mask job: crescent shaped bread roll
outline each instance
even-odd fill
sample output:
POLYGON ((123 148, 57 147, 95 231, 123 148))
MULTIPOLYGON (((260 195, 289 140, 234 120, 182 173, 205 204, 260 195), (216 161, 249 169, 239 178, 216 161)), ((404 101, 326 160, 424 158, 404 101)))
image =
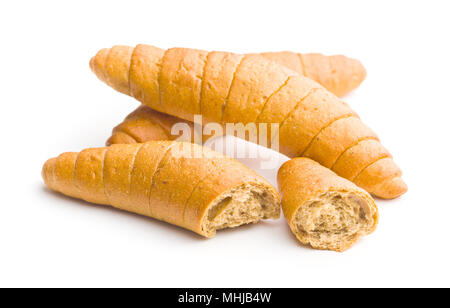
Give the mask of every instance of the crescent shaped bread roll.
POLYGON ((236 227, 240 225, 257 222, 262 219, 278 218, 280 214, 280 203, 278 194, 273 186, 253 171, 237 161, 216 152, 192 143, 165 141, 155 141, 141 144, 119 144, 104 148, 87 149, 78 153, 70 152, 48 160, 43 167, 42 175, 47 187, 63 194, 97 204, 109 205, 119 209, 151 217, 191 230, 205 237, 213 237, 218 229, 236 227))
POLYGON ((277 123, 279 128, 269 132, 273 139, 279 136, 279 151, 290 157, 306 156, 343 175, 350 174, 348 178, 378 197, 390 199, 400 196, 407 191, 407 187, 401 177, 401 171, 381 145, 372 147, 373 152, 367 153, 368 147, 359 145, 370 142, 379 143, 378 136, 361 121, 356 113, 346 104, 317 83, 259 55, 239 55, 221 52, 211 52, 182 48, 174 48, 165 51, 145 44, 134 47, 116 46, 110 49, 102 49, 90 61, 91 68, 99 78, 118 91, 133 96, 144 104, 160 112, 181 118, 192 122, 195 114, 202 114, 204 122, 229 123, 277 123))
MULTIPOLYGON (((375 139, 367 139, 360 142, 343 153, 337 161, 331 168, 335 172, 341 176, 354 182, 362 188, 373 193, 378 196, 386 195, 386 190, 390 196, 389 189, 378 185, 383 183, 383 177, 387 174, 400 177, 401 173, 400 169, 393 163, 391 154, 375 139), (357 161, 355 155, 360 158, 357 161)), ((153 140, 174 140, 180 137, 180 135, 171 133, 171 129, 175 123, 182 123, 189 127, 191 140, 184 140, 194 142, 193 137, 195 133, 193 123, 154 110, 144 105, 142 105, 126 117, 124 121, 114 128, 111 136, 106 143, 108 145, 114 144, 147 142, 153 140)), ((203 142, 209 139, 212 135, 203 134, 202 138, 203 142)), ((317 154, 321 156, 324 161, 328 158, 325 153, 319 153, 317 154)), ((287 154, 281 147, 281 153, 287 154)), ((244 138, 249 139, 248 133, 244 138)), ((227 132, 224 128, 222 132, 227 132)), ((214 132, 215 136, 217 136, 217 132, 214 132)))
MULTIPOLYGON (((107 140, 106 145, 119 144, 125 144, 142 143, 152 141, 168 140, 190 142, 195 142, 194 137, 197 132, 195 131, 193 122, 187 121, 152 109, 144 105, 141 105, 126 117, 123 122, 113 128, 112 134, 107 140), (183 130, 172 133, 172 129, 177 124, 182 124, 183 130), (185 133, 184 129, 187 129, 187 136, 182 135, 185 133)), ((201 134, 202 142, 207 141, 212 135, 201 134)), ((214 131, 214 136, 216 136, 220 133, 214 131)), ((222 125, 223 133, 226 131, 222 125)))
POLYGON ((122 144, 143 143, 148 141, 169 140, 175 140, 180 136, 171 134, 172 127, 177 123, 185 123, 188 125, 191 137, 191 140, 183 140, 189 142, 193 142, 193 137, 194 127, 192 122, 185 121, 175 117, 162 113, 156 111, 143 105, 137 108, 137 109, 127 116, 125 120, 114 128, 111 136, 106 143, 108 146, 112 144, 122 144))
POLYGON ((375 230, 378 220, 378 212, 376 204, 369 194, 351 182, 340 177, 328 169, 307 158, 295 158, 282 165, 278 173, 278 183, 282 200, 282 209, 291 230, 300 242, 310 245, 314 248, 338 251, 343 251, 349 248, 361 237, 371 233, 375 230))
MULTIPOLYGON (((260 55, 267 59, 285 67, 301 75, 316 81, 328 90, 338 96, 343 96, 355 89, 363 82, 366 77, 367 73, 363 65, 359 60, 340 55, 336 55, 326 56, 319 53, 298 53, 287 51, 282 51, 278 52, 268 52, 248 55, 260 55)), ((130 57, 133 50, 124 46, 108 49, 102 49, 97 57, 103 59, 102 63, 96 63, 95 66, 99 68, 98 73, 107 78, 114 83, 121 85, 117 87, 120 92, 128 93, 128 88, 123 74, 129 64, 125 62, 121 62, 122 68, 116 69, 112 66, 106 66, 106 62, 119 57, 123 58, 130 57), (103 75, 103 71, 109 71, 103 75)), ((208 54, 209 60, 216 65, 211 65, 212 77, 215 75, 214 72, 226 73, 227 68, 229 76, 233 74, 233 66, 237 64, 242 56, 232 54, 232 53, 214 52, 208 54)), ((141 50, 152 54, 154 57, 162 57, 164 51, 157 48, 146 48, 142 45, 141 50)), ((141 64, 150 65, 156 65, 148 62, 141 64)), ((226 88, 226 84, 221 85, 226 88)))

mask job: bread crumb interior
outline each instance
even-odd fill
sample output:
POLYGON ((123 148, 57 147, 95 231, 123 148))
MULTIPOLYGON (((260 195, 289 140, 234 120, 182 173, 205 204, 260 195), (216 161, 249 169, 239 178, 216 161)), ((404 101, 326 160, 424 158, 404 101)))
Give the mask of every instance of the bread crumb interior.
POLYGON ((303 243, 309 243, 312 247, 322 249, 328 249, 340 251, 344 250, 353 244, 358 238, 371 232, 375 221, 371 214, 370 208, 367 202, 361 197, 352 193, 332 192, 328 192, 300 206, 294 217, 293 224, 296 229, 296 234, 303 243))
POLYGON ((250 184, 246 184, 237 187, 221 195, 219 199, 212 204, 205 217, 203 224, 203 230, 210 235, 214 235, 216 230, 235 227, 246 224, 255 223, 263 219, 279 217, 279 206, 274 195, 261 185, 250 184))

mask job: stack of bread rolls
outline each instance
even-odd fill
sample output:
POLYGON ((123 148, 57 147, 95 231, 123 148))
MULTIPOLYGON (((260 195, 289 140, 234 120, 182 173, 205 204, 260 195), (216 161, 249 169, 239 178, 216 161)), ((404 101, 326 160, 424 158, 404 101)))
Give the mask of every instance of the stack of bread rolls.
MULTIPOLYGON (((105 147, 85 150, 78 153, 65 153, 46 162, 43 169, 43 178, 48 187, 67 195, 94 203, 107 205, 155 218, 193 231, 206 237, 212 237, 217 230, 279 217, 281 207, 292 231, 300 242, 314 248, 342 251, 354 244, 357 239, 374 231, 378 220, 378 210, 371 195, 390 200, 407 192, 401 171, 373 131, 363 123, 354 110, 339 98, 357 87, 365 79, 366 71, 359 61, 343 56, 330 56, 284 52, 239 55, 232 53, 179 48, 164 50, 150 45, 139 45, 135 47, 119 46, 101 50, 90 60, 90 67, 99 79, 118 91, 136 98, 143 104, 115 128, 105 147), (275 123, 269 131, 268 147, 276 140, 279 144, 279 151, 292 159, 283 165, 278 172, 278 181, 281 200, 275 188, 259 175, 237 161, 187 140, 181 142, 170 132, 173 125, 182 122, 193 131, 195 115, 201 115, 204 123, 216 123, 223 127, 228 123, 275 123)), ((202 135, 203 142, 212 136, 202 135)))

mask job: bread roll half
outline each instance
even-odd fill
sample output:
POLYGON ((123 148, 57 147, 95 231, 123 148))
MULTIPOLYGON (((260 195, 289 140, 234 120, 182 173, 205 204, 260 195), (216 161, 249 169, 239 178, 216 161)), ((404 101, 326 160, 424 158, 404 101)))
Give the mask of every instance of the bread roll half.
POLYGON ((314 248, 338 251, 344 251, 350 247, 361 237, 371 233, 375 230, 378 220, 378 211, 375 202, 368 193, 351 182, 338 176, 330 170, 307 158, 295 158, 283 164, 278 173, 278 182, 282 199, 282 206, 284 214, 292 231, 300 242, 308 244, 314 248))
POLYGON ((280 204, 278 192, 263 178, 239 162, 221 154, 195 144, 170 141, 155 141, 142 144, 118 144, 110 147, 87 149, 78 153, 65 153, 46 162, 42 171, 43 179, 48 187, 63 194, 94 203, 108 205, 124 210, 155 218, 193 231, 205 237, 213 237, 218 229, 237 227, 244 224, 255 223, 262 219, 278 218, 280 214, 280 204))

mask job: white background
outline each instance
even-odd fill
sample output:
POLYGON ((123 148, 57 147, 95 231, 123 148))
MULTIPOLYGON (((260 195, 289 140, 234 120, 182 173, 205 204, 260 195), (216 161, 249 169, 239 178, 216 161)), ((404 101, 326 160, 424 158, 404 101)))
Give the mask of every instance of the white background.
MULTIPOLYGON (((449 286, 450 265, 449 135, 450 87, 449 7, 446 1, 229 1, 77 1, 70 5, 65 1, 2 1, 0 5, 0 80, 1 124, 0 286, 64 286, 233 287, 394 286, 449 286), (378 230, 344 253, 318 251, 302 247, 291 234, 283 219, 221 232, 213 239, 205 240, 190 232, 147 218, 63 197, 46 189, 40 177, 41 168, 46 159, 67 151, 78 151, 87 147, 103 145, 112 128, 139 104, 133 99, 117 93, 99 81, 89 70, 88 60, 101 48, 119 44, 133 45, 146 42, 164 48, 178 46, 239 52, 282 50, 343 54, 360 59, 368 69, 368 77, 361 87, 345 98, 358 112, 364 121, 376 131, 402 168, 410 191, 396 201, 379 201, 380 219, 378 230)), ((276 169, 263 174, 274 183, 276 169)))

